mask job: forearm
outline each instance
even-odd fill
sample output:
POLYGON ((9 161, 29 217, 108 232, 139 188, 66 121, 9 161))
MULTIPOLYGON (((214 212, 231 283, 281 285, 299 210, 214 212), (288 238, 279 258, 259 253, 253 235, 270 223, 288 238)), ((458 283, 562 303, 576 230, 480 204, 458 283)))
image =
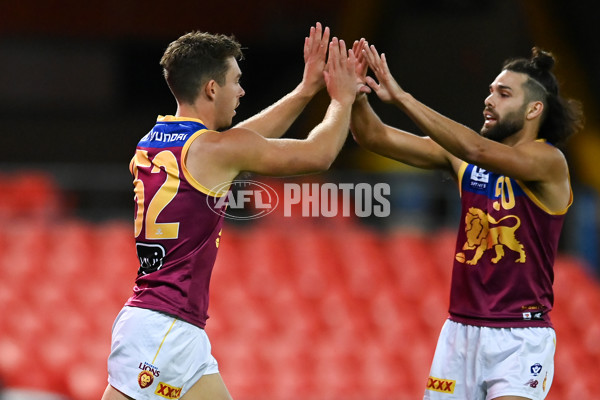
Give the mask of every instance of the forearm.
POLYGON ((236 127, 246 128, 254 131, 267 138, 279 138, 287 131, 313 97, 315 93, 301 83, 292 91, 278 101, 257 114, 237 124, 236 127))
POLYGON ((385 127, 383 123, 373 110, 369 103, 366 95, 361 94, 353 104, 351 116, 350 129, 357 143, 366 148, 377 153, 378 146, 378 142, 382 140, 385 127))
POLYGON ((449 154, 440 146, 429 138, 416 135, 406 131, 389 126, 383 123, 371 107, 366 99, 361 99, 354 102, 350 127, 356 141, 365 148, 375 153, 418 168, 431 169, 449 169, 449 154))
POLYGON ((329 106, 323 121, 310 132, 306 140, 309 149, 307 156, 314 159, 316 164, 316 170, 327 170, 331 165, 341 150, 346 140, 349 130, 351 111, 351 106, 348 104, 342 104, 336 101, 332 101, 329 106))
POLYGON ((397 97, 394 102, 419 128, 422 132, 433 140, 450 153, 459 158, 466 161, 471 161, 480 148, 482 141, 481 136, 471 129, 444 116, 420 102, 408 93, 404 92, 402 95, 397 97))

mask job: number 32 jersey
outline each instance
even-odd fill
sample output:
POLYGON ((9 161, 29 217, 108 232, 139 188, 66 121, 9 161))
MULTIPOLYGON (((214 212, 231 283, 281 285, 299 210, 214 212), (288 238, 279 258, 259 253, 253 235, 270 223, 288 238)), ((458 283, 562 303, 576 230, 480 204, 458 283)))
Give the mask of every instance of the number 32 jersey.
POLYGON ((125 305, 151 309, 169 314, 202 328, 206 325, 209 296, 209 284, 219 245, 225 209, 214 204, 223 203, 214 201, 220 194, 204 187, 191 176, 185 165, 186 154, 193 140, 206 131, 206 126, 199 120, 169 116, 161 116, 152 130, 140 140, 129 168, 133 176, 135 208, 135 239, 139 265, 138 273, 133 292, 125 305))

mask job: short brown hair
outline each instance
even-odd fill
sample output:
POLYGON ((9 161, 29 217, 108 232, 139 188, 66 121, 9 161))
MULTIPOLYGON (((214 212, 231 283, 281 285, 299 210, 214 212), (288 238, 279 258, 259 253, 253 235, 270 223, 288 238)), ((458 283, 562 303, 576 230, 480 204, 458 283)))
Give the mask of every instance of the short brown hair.
POLYGON ((182 36, 168 45, 159 63, 163 68, 163 74, 171 91, 178 101, 191 104, 195 101, 201 86, 212 78, 222 86, 225 82, 225 77, 229 65, 227 61, 231 56, 237 59, 242 59, 243 55, 240 44, 234 37, 221 34, 212 34, 204 32, 194 31, 182 36))

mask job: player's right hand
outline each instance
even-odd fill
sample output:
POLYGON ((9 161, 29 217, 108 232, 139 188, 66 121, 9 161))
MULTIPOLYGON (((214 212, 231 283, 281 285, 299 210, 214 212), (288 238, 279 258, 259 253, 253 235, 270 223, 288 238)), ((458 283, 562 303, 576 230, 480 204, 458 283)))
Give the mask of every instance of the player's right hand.
POLYGON ((356 84, 357 80, 356 69, 356 65, 357 61, 353 51, 347 49, 344 41, 334 37, 329 44, 329 54, 326 68, 324 72, 324 76, 328 92, 331 98, 343 104, 352 104, 356 95, 356 84))
POLYGON ((309 36, 305 38, 304 51, 304 59, 305 65, 303 75, 303 83, 307 89, 311 92, 311 96, 315 94, 324 87, 323 72, 326 63, 327 45, 329 41, 330 33, 329 27, 322 28, 321 23, 317 22, 316 25, 310 28, 309 36))
POLYGON ((368 67, 368 63, 366 58, 362 51, 364 44, 366 41, 363 37, 359 40, 354 41, 352 49, 353 52, 357 58, 356 66, 357 84, 357 96, 362 93, 371 93, 371 88, 366 84, 366 80, 368 67))
POLYGON ((374 45, 370 46, 365 40, 362 50, 362 54, 367 61, 370 68, 379 82, 369 76, 366 77, 366 83, 377 95, 383 102, 392 102, 403 94, 405 92, 396 81, 389 70, 386 57, 384 53, 379 54, 374 45))

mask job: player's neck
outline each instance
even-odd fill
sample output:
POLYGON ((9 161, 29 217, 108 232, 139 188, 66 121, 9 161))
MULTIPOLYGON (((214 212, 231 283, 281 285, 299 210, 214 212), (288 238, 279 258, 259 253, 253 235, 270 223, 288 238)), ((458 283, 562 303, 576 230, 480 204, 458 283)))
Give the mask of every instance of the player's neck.
POLYGON ((185 118, 191 118, 201 120, 208 129, 214 129, 214 113, 197 103, 193 104, 188 104, 178 103, 177 110, 175 116, 185 118))
POLYGON ((502 143, 509 146, 515 146, 522 143, 534 141, 538 139, 539 127, 540 125, 526 122, 521 130, 503 140, 502 143))

